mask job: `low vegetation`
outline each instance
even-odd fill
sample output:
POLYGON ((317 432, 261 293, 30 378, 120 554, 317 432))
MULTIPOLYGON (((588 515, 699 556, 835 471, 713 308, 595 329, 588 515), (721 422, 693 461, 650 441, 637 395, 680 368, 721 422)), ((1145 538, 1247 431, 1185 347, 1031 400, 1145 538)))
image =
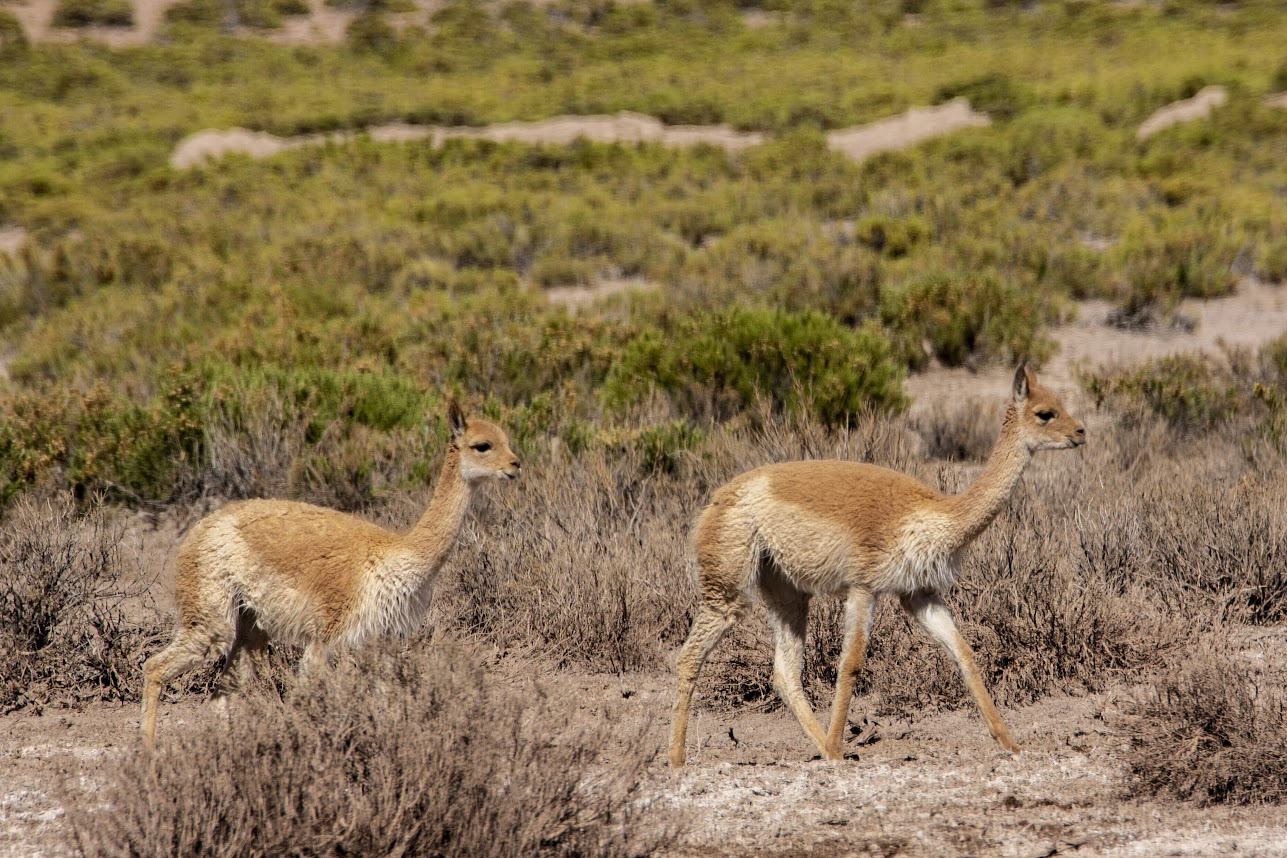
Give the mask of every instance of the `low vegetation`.
POLYGON ((289 702, 236 700, 230 706, 226 724, 184 733, 149 757, 132 757, 110 777, 93 808, 73 809, 70 820, 77 851, 87 856, 167 853, 236 856, 265 854, 459 856, 531 855, 611 858, 651 854, 673 837, 675 827, 653 816, 646 831, 638 824, 640 780, 653 755, 639 733, 605 718, 590 730, 570 726, 568 709, 528 688, 513 688, 486 675, 467 653, 439 647, 422 656, 394 650, 368 654, 358 665, 345 664, 304 692, 289 694, 289 702))
MULTIPOLYGON (((1262 99, 1287 85, 1280 6, 1267 0, 1149 4, 944 2, 444 3, 425 27, 404 25, 401 2, 366 3, 341 44, 279 46, 260 36, 303 8, 292 0, 190 1, 171 7, 157 43, 114 51, 89 43, 29 43, 11 13, 0 8, 0 227, 21 226, 30 240, 0 262, 0 652, 0 710, 94 699, 137 701, 140 661, 169 635, 168 621, 137 602, 117 520, 122 513, 179 518, 229 499, 268 495, 314 501, 403 527, 419 512, 445 440, 441 401, 451 391, 506 427, 524 464, 523 491, 484 494, 436 597, 438 624, 472 643, 581 671, 664 671, 697 606, 688 528, 715 485, 762 462, 827 455, 897 467, 949 492, 969 483, 995 438, 999 412, 949 404, 907 419, 903 378, 932 364, 970 367, 1053 355, 1048 329, 1085 297, 1113 301, 1120 326, 1172 324, 1181 299, 1225 295, 1244 277, 1279 282, 1287 275, 1287 113, 1262 99), (167 157, 188 133, 237 126, 289 136, 397 121, 464 125, 618 111, 767 132, 767 142, 734 154, 709 145, 375 142, 368 138, 174 169, 167 157), (828 147, 825 132, 959 96, 992 115, 992 124, 855 163, 828 147), (1136 140, 1135 129, 1155 109, 1218 82, 1230 97, 1210 118, 1136 140), (641 283, 571 312, 545 296, 546 289, 641 283)), ((1283 700, 1234 656, 1190 657, 1195 638, 1212 647, 1287 617, 1285 469, 1287 344, 1211 359, 1175 357, 1132 368, 1084 367, 1083 385, 1105 425, 1081 455, 1043 459, 969 555, 953 604, 999 704, 1139 683, 1130 764, 1138 791, 1220 803, 1282 801, 1283 700)), ((271 693, 230 704, 235 730, 178 731, 154 762, 128 758, 95 808, 71 811, 78 849, 88 854, 647 854, 661 843, 639 839, 638 779, 655 749, 613 724, 580 734, 561 708, 433 643, 429 657, 382 650, 306 694, 284 673, 271 693)), ((890 605, 881 605, 860 692, 873 712, 908 716, 967 703, 953 666, 890 605)), ((751 618, 726 637, 698 691, 704 707, 775 706, 765 622, 751 618)), ((805 673, 814 699, 828 700, 840 643, 841 607, 817 599, 805 673)), ((113 4, 66 0, 61 11, 98 24, 113 4)))

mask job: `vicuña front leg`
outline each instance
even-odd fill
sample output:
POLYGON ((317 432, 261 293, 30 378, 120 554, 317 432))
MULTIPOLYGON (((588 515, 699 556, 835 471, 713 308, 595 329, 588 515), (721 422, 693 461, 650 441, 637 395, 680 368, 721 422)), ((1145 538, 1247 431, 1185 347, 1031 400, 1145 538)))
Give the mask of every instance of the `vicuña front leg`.
POLYGON ((986 689, 979 674, 971 649, 959 633, 952 618, 950 610, 938 594, 921 592, 901 597, 901 604, 923 630, 942 646, 955 662, 983 717, 993 738, 1007 751, 1017 754, 1021 751, 1001 717, 986 689))
POLYGON ((845 608, 846 627, 844 644, 837 672, 837 683, 824 755, 829 760, 842 760, 841 744, 849 706, 853 693, 857 676, 863 665, 870 633, 874 601, 872 593, 862 589, 853 589, 847 598, 845 608))

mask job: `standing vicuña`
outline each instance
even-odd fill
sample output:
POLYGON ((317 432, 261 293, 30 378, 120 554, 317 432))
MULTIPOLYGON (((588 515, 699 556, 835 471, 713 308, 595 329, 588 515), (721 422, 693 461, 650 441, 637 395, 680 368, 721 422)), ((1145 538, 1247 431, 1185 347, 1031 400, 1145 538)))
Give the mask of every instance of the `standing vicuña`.
POLYGON ((300 669, 308 671, 324 661, 337 644, 353 646, 373 637, 413 632, 424 619, 440 567, 457 540, 476 483, 489 478, 516 478, 521 468, 503 429, 488 421, 466 418, 454 401, 448 406, 452 438, 429 506, 413 529, 400 535, 353 516, 303 503, 273 500, 251 500, 228 505, 197 523, 179 547, 176 564, 177 625, 175 641, 145 662, 142 725, 145 746, 152 747, 159 696, 165 684, 218 653, 225 654, 224 673, 235 671, 241 685, 251 668, 242 651, 263 649, 269 638, 306 645, 300 669))
POLYGON ((904 474, 872 465, 840 461, 804 461, 763 466, 738 476, 718 490, 698 520, 695 538, 703 605, 678 658, 679 678, 669 755, 672 766, 684 765, 686 731, 694 685, 704 661, 724 633, 747 611, 751 588, 758 584, 775 637, 773 686, 827 760, 841 759, 841 738, 856 677, 866 654, 875 594, 898 594, 903 608, 955 661, 995 740, 1010 752, 1020 752, 982 683, 970 648, 958 632, 940 593, 954 586, 963 549, 990 523, 1008 499, 1035 450, 1074 448, 1085 442, 1085 430, 1053 393, 1040 386, 1032 372, 1020 364, 998 440, 982 473, 967 492, 946 496, 904 474), (817 594, 845 594, 845 633, 829 730, 824 733, 805 696, 800 677, 810 597, 817 594))

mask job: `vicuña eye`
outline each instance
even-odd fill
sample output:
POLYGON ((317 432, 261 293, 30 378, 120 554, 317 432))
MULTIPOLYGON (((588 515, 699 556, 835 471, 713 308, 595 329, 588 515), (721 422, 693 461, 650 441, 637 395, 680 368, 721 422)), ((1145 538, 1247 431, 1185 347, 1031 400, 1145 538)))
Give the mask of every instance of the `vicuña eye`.
POLYGON ((488 442, 480 442, 471 445, 471 448, 480 453, 485 453, 491 449, 492 445, 488 442))
POLYGON ((1047 422, 1055 417, 1055 412, 1047 409, 1036 412, 1036 416, 1043 422, 1047 422))

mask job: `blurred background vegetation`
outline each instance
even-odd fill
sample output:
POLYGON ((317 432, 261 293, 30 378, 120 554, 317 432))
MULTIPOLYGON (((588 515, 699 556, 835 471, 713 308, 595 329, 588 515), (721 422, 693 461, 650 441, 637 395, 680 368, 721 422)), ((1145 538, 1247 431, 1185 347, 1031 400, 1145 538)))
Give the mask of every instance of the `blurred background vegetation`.
MULTIPOLYGON (((365 507, 389 489, 364 462, 391 454, 417 456, 404 477, 422 485, 442 438, 440 398, 449 388, 512 427, 530 457, 556 439, 574 453, 624 440, 656 448, 661 463, 762 398, 772 411, 841 427, 864 408, 897 413, 908 404, 900 381, 934 361, 948 365, 1047 359, 1055 348, 1045 331, 1083 297, 1114 301, 1122 325, 1167 319, 1183 297, 1227 295, 1244 276, 1279 282, 1287 273, 1287 113, 1262 98, 1287 86, 1287 27, 1281 3, 910 0, 872 2, 745 0, 445 2, 424 26, 399 24, 397 4, 366 4, 339 44, 280 45, 264 37, 302 4, 235 3, 240 28, 226 33, 228 4, 192 0, 170 8, 155 42, 131 48, 27 42, 11 13, 0 11, 0 224, 26 229, 26 245, 0 260, 0 499, 41 481, 142 506, 253 490, 216 462, 219 448, 250 449, 266 425, 299 427, 292 493, 336 499, 321 483, 349 480, 343 505, 365 507), (356 129, 391 121, 469 125, 628 110, 676 123, 722 123, 767 133, 767 142, 734 154, 708 145, 668 149, 656 143, 544 145, 467 140, 332 144, 294 149, 258 162, 239 155, 180 171, 167 162, 177 142, 198 129, 240 127, 283 134, 356 129), (825 132, 963 95, 994 123, 856 163, 827 147, 825 132), (1216 83, 1230 94, 1210 118, 1137 139, 1136 127, 1155 109, 1216 83), (546 290, 624 282, 640 286, 576 311, 546 297, 546 290)), ((116 15, 114 3, 67 0, 58 20, 100 22, 116 15)), ((1095 388, 1106 396, 1152 390, 1128 379, 1095 388)), ((1271 391, 1227 405, 1266 409, 1278 401, 1271 391)))

